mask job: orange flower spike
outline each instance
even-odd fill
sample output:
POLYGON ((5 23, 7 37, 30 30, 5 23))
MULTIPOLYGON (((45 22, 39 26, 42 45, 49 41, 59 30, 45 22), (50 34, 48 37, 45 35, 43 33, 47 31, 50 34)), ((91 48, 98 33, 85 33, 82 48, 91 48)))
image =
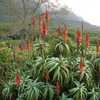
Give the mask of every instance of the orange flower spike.
POLYGON ((64 33, 63 31, 64 39, 65 44, 66 43, 68 39, 68 29, 65 25, 64 33))
POLYGON ((90 44, 90 37, 89 33, 86 33, 86 47, 89 48, 90 44))
POLYGON ((16 86, 20 86, 21 82, 21 77, 19 73, 17 71, 16 78, 16 86))
POLYGON ((42 30, 41 37, 44 38, 45 38, 46 34, 47 36, 48 30, 47 26, 45 22, 43 22, 42 26, 42 30))
POLYGON ((61 85, 59 81, 57 79, 55 89, 57 95, 59 95, 61 91, 61 85))
POLYGON ((82 42, 82 35, 80 31, 78 30, 77 29, 76 36, 76 41, 79 46, 82 42))
POLYGON ((39 26, 40 30, 40 34, 42 38, 46 38, 44 37, 46 36, 48 32, 48 28, 45 22, 44 18, 44 14, 41 15, 43 16, 40 16, 39 26))
POLYGON ((46 35, 47 35, 48 29, 47 25, 45 24, 47 23, 43 23, 43 31, 45 34, 46 35))
POLYGON ((82 56, 80 59, 80 73, 82 74, 84 71, 85 66, 84 62, 84 58, 82 56))

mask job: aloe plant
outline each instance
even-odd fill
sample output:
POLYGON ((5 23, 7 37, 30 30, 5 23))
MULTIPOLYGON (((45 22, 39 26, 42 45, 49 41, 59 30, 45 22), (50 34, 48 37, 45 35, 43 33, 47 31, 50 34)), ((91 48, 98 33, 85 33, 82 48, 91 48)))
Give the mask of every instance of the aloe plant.
POLYGON ((80 73, 80 61, 79 56, 78 59, 77 57, 75 61, 77 61, 73 63, 74 65, 74 70, 76 77, 80 77, 78 78, 81 82, 83 80, 88 86, 93 84, 91 82, 93 79, 93 70, 94 66, 91 61, 90 61, 85 58, 84 59, 84 68, 83 73, 80 73))
POLYGON ((35 57, 40 56, 44 57, 48 54, 48 50, 49 44, 44 42, 44 41, 39 40, 39 42, 36 41, 34 44, 33 50, 33 54, 35 57))
POLYGON ((83 80, 86 80, 86 82, 88 85, 92 85, 93 83, 90 82, 93 80, 93 67, 94 67, 92 63, 88 61, 86 61, 86 65, 84 66, 86 66, 85 71, 83 76, 83 80))
POLYGON ((57 52, 57 55, 62 56, 66 56, 70 53, 70 49, 68 45, 68 44, 62 42, 58 42, 60 43, 57 43, 55 47, 55 51, 57 52))
POLYGON ((48 58, 47 61, 47 67, 49 72, 52 76, 53 81, 59 80, 62 84, 66 81, 70 80, 69 79, 69 67, 67 58, 61 58, 63 57, 59 58, 51 57, 53 58, 48 58))
POLYGON ((38 82, 37 78, 36 80, 28 82, 26 89, 27 93, 26 91, 26 96, 27 100, 38 100, 39 98, 40 96, 41 98, 42 91, 41 90, 41 86, 44 84, 42 82, 38 82))
MULTIPOLYGON (((34 43, 32 55, 27 55, 30 56, 24 59, 25 62, 22 61, 21 60, 19 64, 16 60, 15 62, 9 61, 8 63, 7 57, 2 53, 0 53, 0 70, 1 74, 4 78, 0 77, 0 91, 2 90, 2 94, 0 92, 0 96, 3 95, 3 96, 5 100, 9 99, 24 100, 75 100, 99 100, 100 98, 100 85, 99 77, 96 76, 99 76, 100 66, 100 56, 98 55, 94 55, 92 50, 89 48, 87 51, 85 45, 84 47, 84 43, 79 45, 78 48, 75 44, 73 40, 69 41, 65 44, 60 36, 60 38, 54 37, 51 36, 41 41, 42 40, 36 40, 34 43), (16 86, 15 83, 15 76, 16 72, 20 72, 21 79, 21 84, 20 84, 16 86), (80 65, 80 57, 84 57, 84 70, 79 70, 83 67, 78 66, 80 65), (52 37, 53 41, 50 41, 52 37), (15 97, 14 99, 12 98, 15 97)), ((17 56, 21 55, 19 53, 19 55, 16 53, 17 56)), ((23 59, 24 57, 24 51, 23 53, 23 59)))
POLYGON ((77 81, 73 82, 75 83, 75 87, 71 89, 70 90, 71 95, 73 96, 74 100, 86 100, 87 96, 87 89, 84 83, 81 83, 77 81))
POLYGON ((100 83, 100 75, 99 77, 100 71, 100 56, 99 56, 95 58, 94 61, 94 67, 95 77, 95 81, 98 83, 100 83))
POLYGON ((89 93, 88 93, 90 97, 89 100, 100 100, 100 88, 98 87, 93 87, 89 93))
POLYGON ((5 99, 10 99, 11 100, 12 96, 13 96, 15 87, 14 86, 13 82, 9 81, 10 82, 4 83, 4 87, 2 91, 2 93, 5 99))
POLYGON ((48 83, 47 83, 45 84, 44 84, 42 88, 43 88, 42 97, 43 95, 43 100, 48 100, 46 99, 50 100, 53 100, 55 92, 54 91, 54 86, 48 83))
POLYGON ((37 57, 35 61, 34 59, 34 64, 33 68, 34 76, 38 77, 37 76, 39 77, 39 75, 41 79, 42 78, 43 72, 47 69, 46 64, 46 59, 42 57, 37 57))
POLYGON ((74 100, 72 98, 68 98, 68 96, 67 96, 63 93, 59 98, 59 100, 74 100))

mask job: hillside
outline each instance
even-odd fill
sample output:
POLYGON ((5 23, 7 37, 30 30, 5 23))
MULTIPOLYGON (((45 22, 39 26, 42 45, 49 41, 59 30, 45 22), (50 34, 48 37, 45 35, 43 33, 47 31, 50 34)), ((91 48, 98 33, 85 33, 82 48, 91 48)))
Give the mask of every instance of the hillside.
POLYGON ((100 32, 100 27, 95 25, 93 25, 87 22, 81 17, 74 14, 75 13, 70 10, 66 10, 65 8, 61 8, 59 11, 55 11, 51 12, 52 17, 53 21, 53 23, 56 23, 56 25, 62 23, 66 24, 71 27, 75 29, 78 28, 80 28, 81 30, 82 24, 83 22, 83 27, 85 31, 98 32, 100 32))
MULTIPOLYGON (((81 31, 82 23, 83 23, 84 32, 85 31, 87 31, 95 33, 99 33, 100 31, 100 27, 93 25, 92 25, 84 20, 82 17, 78 16, 67 7, 60 8, 59 10, 54 8, 51 4, 50 7, 50 14, 52 18, 50 27, 52 28, 52 32, 54 28, 55 29, 58 24, 67 24, 71 29, 75 29, 76 30, 78 28, 80 28, 81 31)), ((8 1, 6 1, 0 0, 3 2, 0 2, 0 22, 5 23, 7 22, 8 23, 10 19, 12 19, 13 16, 10 16, 8 12, 9 10, 8 11, 9 6, 8 1)), ((2 33, 3 33, 7 32, 3 30, 7 30, 7 31, 10 29, 6 29, 2 27, 1 26, 0 31, 2 30, 1 34, 2 33)), ((37 12, 40 13, 41 9, 41 7, 44 8, 44 7, 46 4, 47 3, 43 4, 37 12)), ((32 7, 31 3, 27 5, 29 9, 31 7, 32 7)), ((19 7, 20 5, 19 9, 21 4, 21 3, 22 2, 16 1, 20 3, 17 3, 20 4, 19 7)), ((29 16, 33 15, 29 13, 28 16, 29 16)), ((20 16, 20 9, 18 13, 19 13, 20 16)), ((16 34, 16 33, 17 32, 13 33, 16 34)), ((28 9, 27 12, 29 11, 28 9)), ((22 17, 21 15, 20 17, 22 17)), ((19 30, 20 32, 20 29, 19 30)))

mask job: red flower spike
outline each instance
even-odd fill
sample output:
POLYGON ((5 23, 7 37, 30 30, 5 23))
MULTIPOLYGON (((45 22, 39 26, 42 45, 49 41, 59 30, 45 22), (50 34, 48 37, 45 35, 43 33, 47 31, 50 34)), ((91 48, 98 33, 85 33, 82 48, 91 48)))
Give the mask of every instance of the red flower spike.
POLYGON ((80 31, 78 30, 77 29, 76 36, 76 41, 79 46, 82 42, 82 35, 80 31))
POLYGON ((82 56, 80 59, 80 73, 82 74, 83 73, 85 68, 84 59, 82 56))
POLYGON ((41 26, 41 37, 44 38, 45 38, 46 34, 47 36, 48 29, 44 21, 41 26))
POLYGON ((44 37, 46 36, 48 32, 48 28, 46 24, 44 19, 44 15, 40 16, 39 29, 40 27, 40 34, 42 38, 46 38, 44 37))
POLYGON ((47 27, 46 23, 43 23, 43 32, 45 35, 46 36, 48 31, 48 27, 47 27))
POLYGON ((59 81, 57 79, 55 89, 57 95, 59 95, 61 91, 61 85, 59 81))
POLYGON ((68 39, 68 30, 66 26, 65 25, 64 33, 63 31, 64 39, 65 44, 66 43, 68 39))
POLYGON ((21 82, 21 77, 19 73, 17 71, 16 78, 16 86, 20 86, 21 82))
POLYGON ((86 33, 86 47, 89 48, 90 44, 90 37, 89 33, 86 33))

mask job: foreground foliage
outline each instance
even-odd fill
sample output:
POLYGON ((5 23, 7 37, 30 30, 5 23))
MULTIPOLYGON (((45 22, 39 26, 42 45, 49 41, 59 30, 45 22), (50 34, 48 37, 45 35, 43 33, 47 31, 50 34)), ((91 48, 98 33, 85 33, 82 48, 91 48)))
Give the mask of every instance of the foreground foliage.
POLYGON ((52 100, 99 100, 100 98, 100 56, 99 54, 97 55, 91 52, 93 52, 90 47, 88 50, 82 43, 78 48, 76 44, 70 40, 66 43, 60 38, 52 37, 52 41, 49 39, 44 41, 39 39, 36 39, 33 44, 33 47, 31 51, 24 51, 24 56, 23 54, 23 50, 19 52, 20 51, 16 51, 15 59, 13 54, 11 57, 12 52, 14 53, 12 49, 7 49, 7 51, 0 51, 0 71, 3 73, 0 73, 0 92, 1 92, 0 96, 0 100, 52 100), (84 67, 80 62, 81 56, 83 60, 84 58, 84 67))

